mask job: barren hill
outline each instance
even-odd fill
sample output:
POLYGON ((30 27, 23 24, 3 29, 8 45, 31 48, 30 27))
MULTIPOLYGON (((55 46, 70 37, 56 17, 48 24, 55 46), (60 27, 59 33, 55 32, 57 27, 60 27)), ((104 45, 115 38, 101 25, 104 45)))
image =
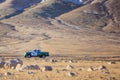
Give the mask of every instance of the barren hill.
POLYGON ((119 55, 120 49, 120 41, 119 26, 113 26, 119 24, 119 18, 115 16, 119 16, 116 11, 116 13, 112 13, 114 9, 115 11, 117 5, 111 6, 109 6, 113 4, 118 0, 112 1, 96 0, 91 2, 90 0, 85 1, 89 1, 82 5, 77 5, 70 2, 64 2, 61 0, 46 0, 45 2, 41 2, 41 0, 4 0, 0 2, 0 53, 3 54, 9 54, 13 55, 13 53, 15 53, 19 55, 21 55, 26 51, 33 49, 41 49, 44 51, 48 51, 52 54, 68 54, 89 55, 102 55, 100 54, 109 55, 119 55), (110 33, 108 32, 117 32, 115 33, 110 33), (107 31, 108 33, 107 33, 102 31, 107 31), (92 28, 94 29, 89 29, 92 28))
POLYGON ((120 14, 119 16, 120 12, 120 8, 119 10, 120 5, 120 1, 118 0, 93 0, 92 2, 83 6, 68 13, 61 15, 60 18, 61 19, 67 22, 78 26, 82 25, 88 27, 98 30, 104 31, 107 32, 114 32, 119 33, 120 31, 120 18, 119 20, 120 14))

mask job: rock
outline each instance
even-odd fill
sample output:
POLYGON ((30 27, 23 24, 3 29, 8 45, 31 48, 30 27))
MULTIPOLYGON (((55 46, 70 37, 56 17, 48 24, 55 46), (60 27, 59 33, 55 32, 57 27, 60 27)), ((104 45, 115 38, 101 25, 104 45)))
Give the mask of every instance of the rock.
POLYGON ((17 68, 15 67, 19 64, 21 67, 23 65, 23 61, 18 58, 17 59, 13 59, 9 61, 10 65, 10 68, 15 69, 17 68))
POLYGON ((62 71, 67 71, 67 69, 62 69, 62 71))
POLYGON ((28 72, 28 74, 36 74, 33 72, 28 72))
POLYGON ((77 75, 73 72, 70 72, 69 71, 68 76, 74 76, 77 75))
POLYGON ((5 75, 8 76, 13 74, 10 72, 6 72, 5 75))
POLYGON ((114 61, 110 61, 112 62, 108 62, 108 64, 116 64, 116 62, 114 61))
POLYGON ((72 63, 73 63, 73 60, 70 60, 67 62, 72 63))
POLYGON ((30 64, 29 69, 34 70, 39 70, 40 69, 38 65, 31 65, 30 64))
POLYGON ((53 59, 51 59, 50 62, 57 62, 57 60, 53 59))
POLYGON ((10 68, 15 69, 17 64, 17 61, 13 59, 9 61, 10 67, 10 68))
POLYGON ((110 72, 106 71, 102 73, 106 75, 110 74, 110 72))
POLYGON ((5 62, 4 67, 4 69, 10 69, 11 68, 11 64, 9 62, 5 62))
POLYGON ((23 65, 23 61, 17 58, 18 59, 14 59, 4 62, 5 61, 0 62, 0 68, 9 69, 16 69, 16 65, 17 67, 18 68, 17 64, 18 66, 18 63, 20 67, 21 66, 23 65))
POLYGON ((28 66, 24 65, 19 69, 22 70, 39 70, 40 69, 38 65, 32 65, 28 66))
POLYGON ((16 70, 20 70, 22 66, 20 65, 22 64, 17 64, 16 66, 16 70))
POLYGON ((94 70, 91 66, 90 69, 89 67, 87 71, 94 71, 94 70))
POLYGON ((20 70, 28 70, 30 68, 28 66, 24 65, 23 65, 20 70))
POLYGON ((56 73, 60 73, 61 72, 57 69, 56 68, 56 73))
POLYGON ((23 61, 21 59, 17 58, 16 61, 18 65, 19 63, 22 67, 23 64, 23 61))
POLYGON ((67 65, 66 68, 67 69, 69 70, 75 68, 73 66, 69 65, 67 65))
POLYGON ((52 71, 52 67, 50 66, 45 66, 41 69, 44 71, 52 71))
POLYGON ((114 77, 110 77, 110 80, 118 80, 114 77))
POLYGON ((4 68, 4 66, 5 62, 3 61, 1 61, 0 64, 0 68, 4 68))
POLYGON ((85 70, 81 67, 80 66, 79 71, 85 70))
POLYGON ((97 71, 98 69, 99 68, 94 68, 94 71, 97 71))
POLYGON ((106 66, 102 65, 103 66, 99 66, 98 69, 99 70, 107 70, 106 66))
POLYGON ((11 69, 16 69, 13 67, 11 67, 11 69))

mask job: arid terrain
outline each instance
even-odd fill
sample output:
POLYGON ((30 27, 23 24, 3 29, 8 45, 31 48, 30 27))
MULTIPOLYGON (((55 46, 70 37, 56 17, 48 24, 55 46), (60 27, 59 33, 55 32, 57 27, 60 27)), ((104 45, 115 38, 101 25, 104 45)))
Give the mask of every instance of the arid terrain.
MULTIPOLYGON (((39 69, 36 67, 29 68, 23 67, 20 69, 19 68, 13 69, 0 69, 0 80, 52 80, 50 79, 57 80, 89 80, 119 80, 120 78, 120 63, 119 61, 115 61, 115 63, 110 61, 100 61, 94 60, 96 61, 86 60, 79 60, 75 58, 61 57, 50 57, 45 59, 35 58, 27 58, 29 59, 21 58, 21 59, 24 63, 23 62, 23 66, 35 65, 39 66, 39 69), (52 70, 48 68, 46 69, 43 68, 46 66, 52 67, 52 70)), ((7 61, 12 58, 5 58, 4 61, 6 60, 7 61)))
POLYGON ((20 79, 27 80, 119 80, 120 78, 120 14, 120 10, 119 8, 120 4, 120 0, 83 0, 84 2, 81 6, 73 3, 67 2, 60 0, 5 0, 0 0, 0 57, 1 61, 6 61, 15 58, 20 58, 26 65, 30 65, 35 64, 39 66, 41 70, 24 70, 8 69, 0 68, 0 80, 22 80, 20 79), (43 51, 48 51, 51 55, 45 59, 37 58, 27 58, 27 59, 23 57, 25 52, 29 50, 33 50, 34 49, 40 49, 43 51), (42 71, 43 66, 52 66, 53 70, 51 71, 42 71), (102 65, 106 66, 107 70, 103 71, 95 68, 102 66, 102 65), (70 65, 75 67, 69 70, 66 70, 66 65, 70 65), (51 62, 51 58, 57 60, 57 62, 51 62), (115 60, 115 64, 108 64, 108 62, 111 62, 115 60), (5 75, 5 73, 9 71, 12 75, 5 75), (88 71, 88 68, 92 68, 91 67, 95 69, 88 71), (68 74, 73 71, 70 75, 68 74), (74 76, 69 76, 72 74, 74 76))

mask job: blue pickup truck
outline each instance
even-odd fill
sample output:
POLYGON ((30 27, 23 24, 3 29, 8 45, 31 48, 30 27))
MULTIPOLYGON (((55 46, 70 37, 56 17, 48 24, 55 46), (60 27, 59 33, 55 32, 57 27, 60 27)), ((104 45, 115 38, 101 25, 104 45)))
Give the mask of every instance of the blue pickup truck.
POLYGON ((33 50, 25 52, 24 56, 25 58, 36 57, 44 58, 48 56, 49 56, 49 52, 43 52, 40 50, 33 50))

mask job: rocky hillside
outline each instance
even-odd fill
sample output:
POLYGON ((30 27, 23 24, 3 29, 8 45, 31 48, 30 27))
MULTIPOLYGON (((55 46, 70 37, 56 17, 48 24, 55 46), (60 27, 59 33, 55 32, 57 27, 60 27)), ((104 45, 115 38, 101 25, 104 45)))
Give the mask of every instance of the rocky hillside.
POLYGON ((42 1, 40 0, 1 0, 0 5, 0 17, 1 21, 3 19, 9 18, 13 16, 17 15, 23 12, 25 9, 37 4, 38 3, 42 1))
POLYGON ((89 27, 93 29, 107 32, 118 33, 120 32, 120 22, 119 15, 120 11, 119 9, 120 1, 118 0, 79 0, 81 1, 77 0, 73 1, 74 0, 21 0, 23 1, 17 0, 1 0, 0 3, 0 18, 1 20, 6 19, 8 19, 15 16, 27 11, 27 9, 29 10, 31 8, 37 6, 37 7, 36 11, 35 9, 29 12, 33 14, 30 14, 30 16, 38 17, 49 18, 49 17, 51 18, 60 17, 58 18, 68 23, 73 24, 79 26, 89 27))
POLYGON ((118 0, 92 0, 89 4, 83 5, 83 6, 76 9, 68 13, 61 15, 59 18, 71 24, 73 24, 79 26, 89 27, 93 29, 99 30, 107 32, 114 32, 119 33, 120 31, 120 8, 119 10, 120 5, 120 1, 118 0))
POLYGON ((120 51, 120 37, 119 31, 120 33, 119 22, 119 1, 117 0, 80 0, 81 2, 78 4, 72 0, 0 0, 0 54, 9 54, 13 55, 13 53, 24 56, 22 54, 26 51, 34 49, 40 49, 44 51, 49 51, 51 55, 52 54, 94 54, 100 55, 102 54, 106 55, 110 54, 114 55, 118 55, 120 51))

